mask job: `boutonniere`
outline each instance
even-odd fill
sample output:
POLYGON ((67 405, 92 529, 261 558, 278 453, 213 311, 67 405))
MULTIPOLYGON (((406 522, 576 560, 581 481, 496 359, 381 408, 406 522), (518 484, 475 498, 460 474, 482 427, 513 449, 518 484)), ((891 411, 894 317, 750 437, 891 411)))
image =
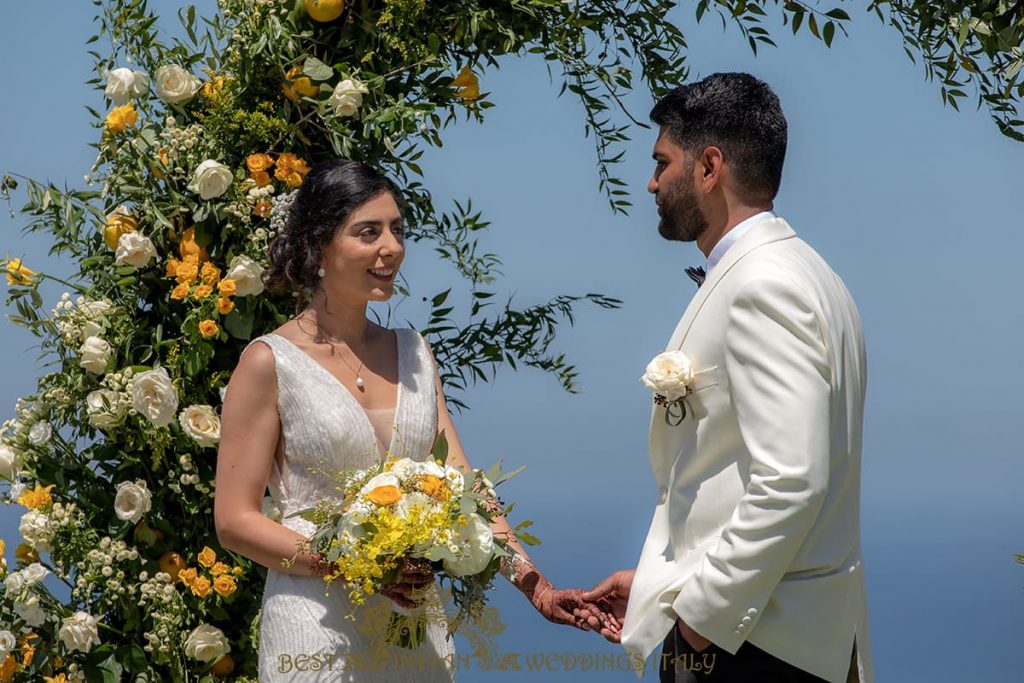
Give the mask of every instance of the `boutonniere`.
POLYGON ((655 403, 666 408, 665 421, 671 426, 678 426, 685 419, 687 411, 686 398, 695 391, 694 384, 696 376, 706 371, 695 371, 692 362, 683 352, 677 350, 663 352, 657 356, 647 365, 646 370, 640 381, 655 394, 654 399, 655 403))

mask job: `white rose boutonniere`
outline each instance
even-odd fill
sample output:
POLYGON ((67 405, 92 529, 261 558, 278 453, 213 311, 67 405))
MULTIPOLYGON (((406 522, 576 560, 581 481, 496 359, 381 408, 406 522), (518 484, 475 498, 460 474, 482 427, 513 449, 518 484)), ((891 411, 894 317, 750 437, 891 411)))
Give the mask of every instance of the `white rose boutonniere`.
POLYGON ((98 633, 98 623, 95 617, 80 610, 73 615, 62 620, 58 635, 65 647, 69 650, 75 650, 85 653, 90 652, 93 647, 100 644, 100 639, 98 633))
POLYGON ((655 403, 666 408, 666 423, 676 427, 686 416, 685 398, 694 391, 695 376, 701 373, 694 370, 693 363, 682 351, 675 350, 661 353, 648 364, 645 373, 639 380, 655 394, 655 403))

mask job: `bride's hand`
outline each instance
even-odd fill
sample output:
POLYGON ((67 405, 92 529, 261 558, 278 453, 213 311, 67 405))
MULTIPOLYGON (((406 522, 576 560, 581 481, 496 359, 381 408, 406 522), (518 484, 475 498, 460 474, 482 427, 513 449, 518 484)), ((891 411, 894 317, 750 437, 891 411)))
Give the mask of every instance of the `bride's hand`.
POLYGON ((398 606, 409 609, 417 607, 422 599, 423 594, 434 581, 434 575, 429 565, 406 562, 403 566, 401 572, 395 582, 387 585, 381 589, 380 593, 390 599, 398 606))

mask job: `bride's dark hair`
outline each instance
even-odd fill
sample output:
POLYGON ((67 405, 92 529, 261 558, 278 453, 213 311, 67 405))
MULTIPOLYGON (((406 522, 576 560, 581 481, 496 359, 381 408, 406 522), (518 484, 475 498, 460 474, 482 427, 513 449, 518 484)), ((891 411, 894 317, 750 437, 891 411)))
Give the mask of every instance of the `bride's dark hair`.
POLYGON ((397 187, 375 169, 360 162, 343 159, 333 159, 316 164, 305 177, 292 202, 282 229, 269 243, 268 268, 264 275, 264 284, 269 291, 278 293, 316 287, 320 279, 317 273, 321 260, 322 251, 353 211, 368 201, 385 192, 391 194, 400 208, 404 210, 404 202, 397 187))

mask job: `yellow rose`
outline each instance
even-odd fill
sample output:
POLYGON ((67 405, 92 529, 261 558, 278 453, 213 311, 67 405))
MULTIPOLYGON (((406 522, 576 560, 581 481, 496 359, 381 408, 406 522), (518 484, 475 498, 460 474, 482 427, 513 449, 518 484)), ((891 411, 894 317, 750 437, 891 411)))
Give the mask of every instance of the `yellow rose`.
POLYGON ((217 561, 210 569, 211 574, 216 577, 229 572, 229 567, 225 563, 217 561))
POLYGON ((292 153, 287 152, 279 155, 276 164, 274 175, 277 179, 287 183, 290 187, 297 187, 302 184, 304 177, 311 170, 306 162, 292 153))
POLYGON ((418 481, 418 487, 420 491, 433 498, 440 501, 445 501, 451 496, 451 491, 446 485, 443 479, 437 476, 427 474, 421 476, 418 481))
POLYGON ((215 577, 213 584, 213 587, 217 594, 225 598, 233 594, 237 590, 237 585, 234 577, 229 574, 223 574, 215 577))
POLYGON ((244 573, 244 569, 240 566, 234 566, 231 571, 233 575, 238 576, 242 575, 244 573))
POLYGON ((197 557, 197 560, 199 564, 206 568, 212 567, 217 560, 217 556, 215 551, 207 546, 204 546, 202 550, 197 557))
MULTIPOLYGON (((5 550, 6 545, 4 540, 0 538, 0 569, 6 570, 7 566, 6 560, 4 556, 5 550)), ((0 572, 1 576, 3 572, 0 572)))
POLYGON ((200 334, 205 338, 211 338, 217 335, 219 331, 219 327, 215 321, 208 319, 206 319, 200 322, 199 327, 200 334))
POLYGON ((184 558, 178 553, 173 551, 169 551, 160 556, 158 563, 160 570, 170 575, 173 581, 179 577, 179 573, 187 567, 184 558))
POLYGON ((228 79, 222 75, 215 75, 201 87, 201 92, 204 98, 208 99, 212 99, 221 94, 228 79))
POLYGON ((108 114, 105 121, 105 127, 107 131, 114 133, 119 133, 123 132, 130 127, 134 127, 138 117, 137 113, 133 105, 130 103, 112 109, 108 114))
POLYGON ((178 578, 185 586, 191 587, 198 578, 198 572, 196 568, 190 567, 179 571, 178 578))
POLYGON ((176 278, 179 283, 192 283, 196 281, 199 275, 198 257, 194 254, 189 254, 178 266, 176 270, 176 278))
POLYGON ((246 159, 246 165, 250 173, 261 172, 266 172, 273 166, 274 162, 272 158, 268 154, 260 153, 249 155, 246 159))
POLYGON ((204 263, 201 270, 201 277, 204 283, 211 286, 216 285, 220 279, 221 275, 221 270, 211 262, 204 263))
POLYGON ((193 226, 185 231, 180 240, 179 245, 179 252, 182 259, 184 259, 189 255, 195 254, 200 262, 209 260, 209 256, 207 250, 196 242, 195 235, 195 227, 193 226))
POLYGON ((116 250, 121 236, 126 233, 135 231, 139 225, 136 219, 120 210, 116 210, 107 216, 103 234, 104 241, 110 250, 116 250))
POLYGON ((36 484, 35 489, 31 491, 26 491, 18 498, 17 502, 27 508, 38 510, 48 507, 52 504, 52 499, 50 491, 55 485, 52 484, 46 487, 36 484))
POLYGON ((234 307, 234 303, 228 298, 220 297, 217 302, 217 309, 219 314, 226 315, 232 311, 234 307))
POLYGON ((166 267, 165 276, 169 278, 177 276, 178 269, 181 263, 179 260, 173 258, 168 260, 166 267))
POLYGON ((383 485, 375 488, 367 494, 367 499, 380 506, 389 505, 398 501, 401 496, 400 490, 396 486, 390 485, 383 485))
POLYGON ((209 296, 213 293, 213 288, 209 285, 203 284, 199 285, 193 293, 193 298, 198 299, 203 299, 209 296))
POLYGON ((190 283, 186 281, 178 284, 172 291, 170 297, 173 300, 182 300, 187 297, 190 289, 190 283))
POLYGON ((17 661, 12 654, 7 654, 2 663, 0 663, 0 683, 7 683, 12 680, 18 666, 17 661))
POLYGON ((30 285, 32 282, 31 278, 37 274, 24 266, 20 258, 16 258, 7 262, 6 266, 7 272, 6 276, 8 284, 12 286, 19 285, 30 285))
POLYGON ((472 101, 478 99, 479 95, 479 82, 477 77, 467 65, 460 72, 452 82, 451 85, 457 88, 456 96, 466 101, 472 101))
POLYGON ((271 179, 269 174, 265 171, 252 172, 251 176, 256 185, 260 187, 265 187, 271 183, 271 179))
POLYGON ((220 295, 224 297, 233 296, 237 293, 237 285, 235 280, 228 278, 219 282, 218 287, 220 295))
POLYGON ((311 79, 307 76, 302 76, 303 68, 300 64, 290 68, 286 74, 286 80, 281 84, 282 91, 287 98, 293 101, 299 101, 300 96, 313 97, 319 95, 319 87, 312 83, 311 79))
POLYGON ((211 589, 211 582, 206 576, 198 576, 189 586, 193 594, 201 598, 206 598, 210 595, 211 589))
POLYGON ((29 545, 22 543, 17 546, 15 550, 15 557, 20 564, 28 565, 39 561, 39 555, 37 551, 29 545))

